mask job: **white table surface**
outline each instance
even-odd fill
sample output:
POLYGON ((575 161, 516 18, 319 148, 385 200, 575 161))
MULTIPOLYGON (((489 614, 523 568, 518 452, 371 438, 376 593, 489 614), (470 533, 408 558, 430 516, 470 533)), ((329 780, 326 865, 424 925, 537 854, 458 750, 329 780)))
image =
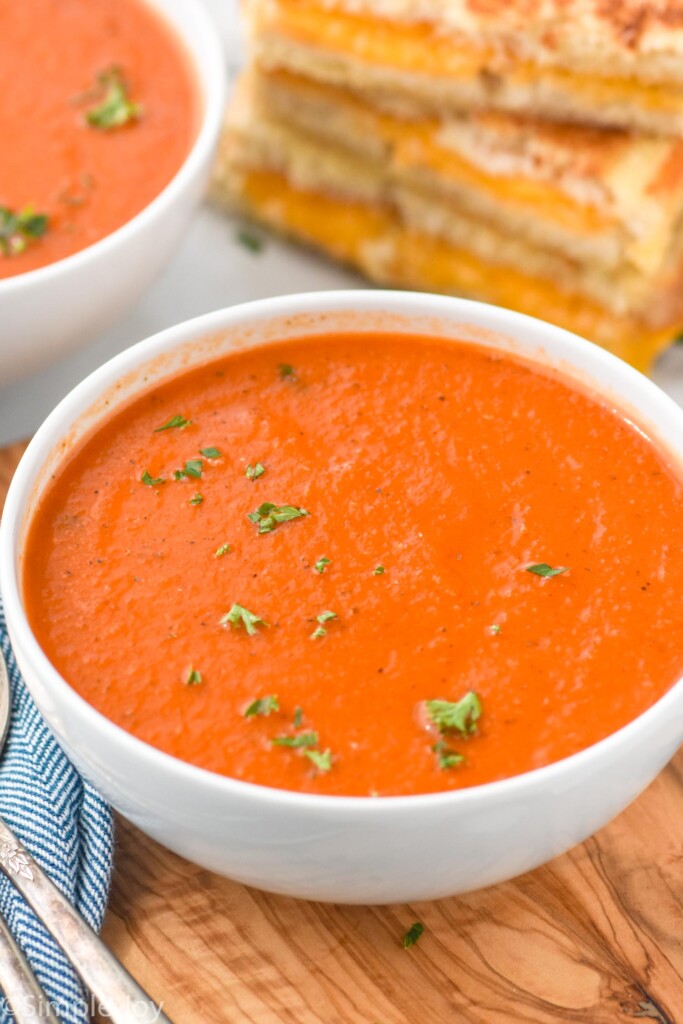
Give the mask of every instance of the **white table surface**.
MULTIPOLYGON (((228 218, 205 206, 198 213, 184 243, 162 276, 139 303, 115 326, 96 338, 86 347, 42 371, 9 387, 0 388, 0 446, 30 436, 60 399, 80 380, 103 362, 129 345, 172 324, 209 311, 243 301, 270 295, 363 285, 360 279, 293 246, 269 238, 262 252, 255 255, 236 241, 235 226, 228 218)), ((241 43, 238 25, 237 0, 197 0, 207 5, 225 44, 227 72, 232 76, 241 61, 241 43)), ((683 345, 678 345, 661 359, 655 371, 654 379, 683 405, 683 345)))

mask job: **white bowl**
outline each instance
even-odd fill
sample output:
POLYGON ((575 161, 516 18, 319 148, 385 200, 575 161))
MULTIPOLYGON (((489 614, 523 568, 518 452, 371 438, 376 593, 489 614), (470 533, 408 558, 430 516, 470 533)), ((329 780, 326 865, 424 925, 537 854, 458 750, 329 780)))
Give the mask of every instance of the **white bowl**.
POLYGON ((203 3, 193 0, 145 0, 175 31, 186 49, 198 87, 200 111, 197 133, 191 149, 174 177, 152 202, 123 226, 89 247, 45 267, 0 280, 0 308, 2 312, 2 335, 0 339, 0 385, 5 385, 32 372, 92 339, 126 312, 138 300, 176 250, 192 214, 204 193, 221 124, 225 99, 226 75, 220 40, 203 3))
POLYGON ((377 903, 435 898, 495 883, 537 866, 587 837, 620 811, 649 784, 683 740, 683 680, 633 722, 592 747, 555 764, 503 781, 443 794, 384 798, 326 797, 275 790, 222 777, 177 760, 131 736, 87 704, 52 667, 35 640, 23 610, 20 584, 22 545, 33 508, 50 473, 82 434, 148 383, 237 347, 252 346, 274 338, 332 331, 390 330, 468 338, 556 366, 606 396, 666 445, 683 466, 683 411, 644 376, 599 348, 560 329, 508 311, 468 301, 429 295, 375 291, 352 291, 276 298, 238 306, 179 325, 127 350, 87 378, 54 411, 33 439, 11 485, 0 533, 0 582, 12 643, 30 691, 67 752, 88 779, 121 812, 152 837, 178 853, 210 869, 250 885, 298 897, 348 903, 377 903))

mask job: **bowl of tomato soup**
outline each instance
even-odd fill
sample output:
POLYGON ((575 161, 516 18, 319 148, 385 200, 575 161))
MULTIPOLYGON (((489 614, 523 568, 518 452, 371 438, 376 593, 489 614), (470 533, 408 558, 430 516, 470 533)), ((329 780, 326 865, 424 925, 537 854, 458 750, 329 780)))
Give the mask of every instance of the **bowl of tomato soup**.
POLYGON ((30 690, 71 758, 113 805, 154 838, 203 866, 250 885, 303 898, 366 903, 434 898, 492 884, 535 867, 593 833, 638 795, 672 755, 683 738, 683 411, 646 379, 610 354, 564 331, 509 311, 451 298, 376 290, 274 298, 217 312, 161 333, 108 362, 63 400, 32 441, 12 484, 0 533, 0 580, 11 638, 30 690))
POLYGON ((0 351, 0 376, 4 384, 45 364, 90 339, 124 313, 145 290, 175 250, 202 195, 220 125, 225 75, 219 38, 203 5, 189 0, 59 0, 23 0, 4 11, 0 55, 5 91, 0 116, 0 132, 6 141, 0 172, 0 306, 3 312, 3 342, 0 351))

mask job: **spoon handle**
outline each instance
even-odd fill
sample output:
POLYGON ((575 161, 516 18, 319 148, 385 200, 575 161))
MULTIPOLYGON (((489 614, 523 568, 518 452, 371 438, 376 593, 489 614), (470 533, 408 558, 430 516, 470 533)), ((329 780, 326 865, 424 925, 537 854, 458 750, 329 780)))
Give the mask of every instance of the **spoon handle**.
POLYGON ((0 818, 0 870, 10 879, 63 950, 87 988, 99 1003, 105 1016, 115 1024, 130 1024, 135 1021, 145 1024, 172 1024, 169 1019, 100 940, 96 934, 20 843, 6 824, 0 818))
POLYGON ((0 985, 7 1003, 11 1009, 16 1024, 35 1024, 46 1021, 50 1024, 59 1024, 59 1020, 53 1011, 51 1003, 40 985, 23 953, 15 941, 4 919, 0 916, 0 985))

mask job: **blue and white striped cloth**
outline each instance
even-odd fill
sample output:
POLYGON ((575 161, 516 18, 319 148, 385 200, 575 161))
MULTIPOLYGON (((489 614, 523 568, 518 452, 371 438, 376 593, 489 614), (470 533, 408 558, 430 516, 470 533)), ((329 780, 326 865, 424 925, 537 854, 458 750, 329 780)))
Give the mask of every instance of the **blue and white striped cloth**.
MULTIPOLYGON (((81 777, 61 749, 39 713, 20 675, 9 643, 2 604, 0 598, 0 644, 7 663, 12 689, 12 711, 9 735, 0 763, 0 813, 42 867, 96 930, 101 926, 106 906, 112 864, 113 824, 111 810, 81 777)), ((82 1024, 89 1019, 89 1000, 67 960, 8 880, 0 875, 0 911, 26 955, 60 1019, 66 1024, 82 1024)), ((0 992, 0 1024, 8 1024, 13 1018, 0 992)))

